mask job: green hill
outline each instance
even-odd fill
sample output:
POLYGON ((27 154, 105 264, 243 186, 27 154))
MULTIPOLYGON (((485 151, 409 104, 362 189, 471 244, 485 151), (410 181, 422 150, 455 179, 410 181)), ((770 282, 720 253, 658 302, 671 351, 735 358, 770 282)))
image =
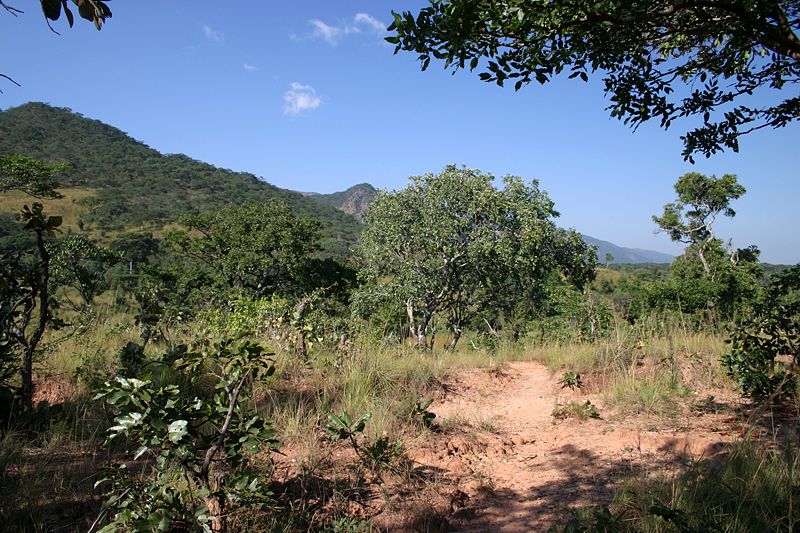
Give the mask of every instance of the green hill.
POLYGON ((96 194, 80 199, 79 226, 92 231, 117 232, 135 228, 157 231, 187 213, 195 214, 219 209, 227 205, 249 202, 286 201, 296 214, 315 216, 323 222, 325 250, 340 256, 357 240, 361 227, 357 220, 331 206, 323 205, 299 193, 270 185, 252 174, 232 171, 194 160, 184 155, 164 155, 116 128, 65 109, 38 103, 30 103, 0 112, 0 155, 21 154, 47 161, 68 161, 72 168, 61 180, 62 187, 94 190, 96 194))

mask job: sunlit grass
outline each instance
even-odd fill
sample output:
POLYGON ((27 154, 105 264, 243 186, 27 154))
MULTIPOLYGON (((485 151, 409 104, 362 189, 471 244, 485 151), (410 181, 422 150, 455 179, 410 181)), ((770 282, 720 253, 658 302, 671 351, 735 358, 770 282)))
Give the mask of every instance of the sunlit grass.
POLYGON ((30 205, 34 202, 42 203, 47 214, 62 216, 63 220, 60 230, 65 231, 70 230, 79 231, 78 223, 81 213, 86 210, 79 202, 83 199, 93 196, 96 191, 88 188, 66 188, 57 190, 62 194, 64 198, 52 199, 36 199, 20 191, 11 191, 0 194, 0 213, 18 213, 24 205, 30 205))

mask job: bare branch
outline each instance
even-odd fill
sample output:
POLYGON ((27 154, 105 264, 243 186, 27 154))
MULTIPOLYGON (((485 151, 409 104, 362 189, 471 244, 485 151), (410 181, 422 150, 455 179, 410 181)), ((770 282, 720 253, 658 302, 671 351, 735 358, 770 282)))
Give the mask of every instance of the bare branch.
POLYGON ((19 14, 25 13, 23 11, 7 4, 4 1, 0 0, 0 7, 1 7, 11 14, 16 17, 19 14))

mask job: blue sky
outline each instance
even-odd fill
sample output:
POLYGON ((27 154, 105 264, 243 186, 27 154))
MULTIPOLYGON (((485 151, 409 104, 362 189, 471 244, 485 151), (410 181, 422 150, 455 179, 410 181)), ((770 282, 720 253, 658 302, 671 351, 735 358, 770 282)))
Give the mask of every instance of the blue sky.
POLYGON ((439 63, 422 73, 412 53, 397 54, 381 39, 392 10, 415 10, 424 4, 418 1, 213 2, 205 0, 169 0, 145 3, 120 0, 109 2, 114 14, 100 33, 83 20, 70 30, 63 19, 53 25, 61 34, 51 33, 33 1, 7 0, 27 12, 16 18, 0 11, 0 45, 4 51, 0 72, 12 76, 22 87, 0 80, 0 107, 4 109, 30 101, 44 101, 107 122, 162 152, 184 154, 222 167, 251 172, 276 185, 302 191, 332 192, 366 180, 379 188, 403 188, 409 176, 439 170, 450 162, 501 175, 512 174, 541 181, 561 213, 560 224, 620 245, 680 253, 664 234, 654 235, 651 217, 674 197, 673 184, 683 172, 736 173, 749 192, 734 204, 738 217, 719 223, 717 234, 739 246, 758 244, 765 262, 800 263, 800 171, 800 126, 759 132, 742 139, 740 154, 721 154, 693 165, 682 161, 680 136, 685 130, 679 122, 666 132, 649 123, 635 132, 608 114, 600 81, 558 80, 545 86, 531 85, 517 92, 478 81, 476 74, 444 72, 439 63))

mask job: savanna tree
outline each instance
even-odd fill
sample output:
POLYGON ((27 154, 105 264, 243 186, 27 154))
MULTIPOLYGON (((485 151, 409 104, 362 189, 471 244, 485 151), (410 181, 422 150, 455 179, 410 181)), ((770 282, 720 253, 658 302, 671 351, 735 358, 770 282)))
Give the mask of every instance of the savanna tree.
POLYGON ((543 84, 562 74, 587 81, 590 76, 600 76, 610 100, 610 114, 635 127, 654 119, 665 129, 681 117, 701 117, 702 125, 684 135, 684 158, 691 160, 695 152, 708 156, 727 147, 737 152, 739 136, 763 128, 780 128, 800 118, 800 97, 794 89, 800 80, 800 3, 796 0, 738 0, 718 1, 682 0, 584 1, 518 0, 432 0, 417 13, 395 13, 388 41, 400 49, 417 53, 424 71, 433 58, 444 61, 445 68, 481 70, 480 79, 501 85, 512 82, 517 90, 534 80, 543 84), (756 100, 748 98, 755 93, 765 97, 756 100))
POLYGON ((800 365, 800 265, 796 265, 772 277, 763 297, 750 317, 743 320, 731 330, 730 351, 723 356, 722 361, 728 373, 740 386, 744 394, 759 399, 786 397, 796 397, 798 372, 800 365))
POLYGON ((319 235, 320 223, 312 218, 295 216, 284 202, 227 207, 215 213, 186 217, 181 220, 186 229, 169 233, 167 239, 179 253, 200 267, 216 287, 223 290, 244 290, 255 297, 302 292, 307 279, 311 256, 319 247, 319 235))
POLYGON ((699 173, 693 172, 685 174, 679 178, 674 187, 678 197, 676 201, 665 205, 662 216, 653 216, 653 220, 659 227, 660 231, 666 232, 673 241, 681 242, 688 245, 691 252, 696 253, 702 263, 704 272, 707 277, 712 277, 712 266, 707 255, 714 242, 719 240, 715 236, 713 226, 719 215, 731 217, 735 216, 735 212, 730 206, 731 201, 740 198, 747 190, 738 183, 736 175, 726 174, 719 178, 714 176, 708 177, 699 173))
POLYGON ((575 232, 558 229, 552 220, 557 214, 549 197, 533 182, 527 185, 519 177, 507 176, 500 190, 493 185, 494 177, 476 170, 448 166, 441 173, 412 177, 410 186, 392 193, 382 192, 369 208, 360 251, 363 262, 362 278, 367 282, 364 301, 372 294, 388 296, 405 306, 410 333, 418 347, 433 346, 433 337, 429 338, 431 321, 435 315, 444 315, 453 335, 450 349, 455 347, 466 325, 476 318, 514 306, 521 293, 529 294, 531 287, 543 285, 553 271, 559 270, 579 286, 593 277, 596 255, 575 232))
POLYGON ((688 173, 678 179, 675 188, 678 197, 676 201, 665 205, 663 215, 653 217, 660 230, 666 232, 673 240, 687 245, 684 254, 676 259, 671 266, 671 279, 655 282, 646 292, 650 307, 671 307, 684 312, 713 311, 713 315, 728 318, 734 318, 745 305, 754 302, 760 291, 759 280, 764 273, 759 263, 759 249, 753 246, 733 250, 714 234, 714 225, 720 216, 736 216, 729 203, 745 194, 745 188, 739 184, 735 175, 726 174, 720 178, 708 177, 698 173, 688 173))
POLYGON ((56 285, 64 287, 69 287, 77 291, 82 301, 82 306, 72 305, 76 308, 85 308, 94 304, 94 298, 108 288, 108 282, 106 274, 110 268, 121 260, 121 255, 100 245, 83 235, 70 234, 65 236, 56 243, 52 252, 52 278, 56 285))

